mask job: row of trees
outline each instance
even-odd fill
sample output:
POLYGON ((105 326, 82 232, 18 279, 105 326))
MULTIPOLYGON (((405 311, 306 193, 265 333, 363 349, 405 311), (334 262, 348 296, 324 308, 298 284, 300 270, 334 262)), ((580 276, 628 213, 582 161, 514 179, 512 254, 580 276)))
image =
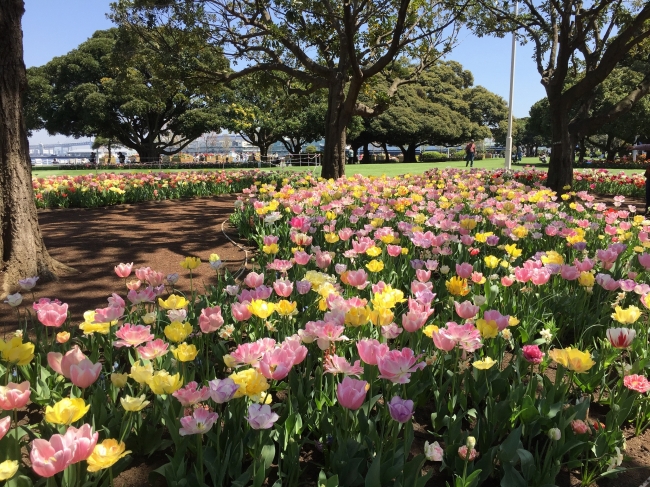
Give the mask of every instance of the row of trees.
MULTIPOLYGON (((196 44, 185 45, 183 55, 163 63, 149 47, 124 28, 96 32, 91 38, 69 53, 54 59, 45 65, 27 70, 28 88, 25 110, 28 130, 45 129, 50 133, 77 137, 88 136, 110 141, 137 151, 142 160, 157 160, 160 154, 170 155, 178 152, 204 133, 226 129, 238 133, 266 156, 270 145, 281 140, 289 152, 298 154, 306 143, 321 139, 326 134, 327 93, 323 88, 307 94, 287 90, 288 77, 264 72, 256 72, 225 85, 204 83, 201 78, 189 77, 187 67, 171 61, 195 57, 200 50, 196 44)), ((456 62, 438 61, 400 89, 384 110, 375 117, 353 117, 347 125, 346 135, 355 148, 374 142, 397 146, 402 149, 406 161, 414 161, 417 147, 424 145, 457 145, 471 138, 480 139, 491 136, 506 119, 507 109, 505 100, 482 87, 474 87, 472 74, 456 62)), ((368 103, 390 88, 385 80, 380 79, 358 98, 368 103)), ((418 68, 402 59, 393 66, 406 79, 418 68)), ((216 73, 229 62, 222 56, 216 55, 205 61, 216 73)))

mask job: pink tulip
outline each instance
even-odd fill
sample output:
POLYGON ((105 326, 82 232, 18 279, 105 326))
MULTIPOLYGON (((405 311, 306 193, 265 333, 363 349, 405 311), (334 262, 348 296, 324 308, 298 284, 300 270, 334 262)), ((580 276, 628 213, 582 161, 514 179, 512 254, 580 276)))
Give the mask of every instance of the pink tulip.
POLYGON ((611 328, 607 330, 606 334, 611 344, 615 348, 622 349, 627 348, 630 346, 636 335, 636 331, 634 329, 622 328, 611 328))
MULTIPOLYGON (((156 295, 154 288, 150 286, 147 287, 138 293, 137 290, 132 289, 127 293, 127 297, 131 303, 135 305, 148 302, 154 302, 156 295)), ((135 281, 138 283, 141 281, 135 281)), ((136 287, 139 289, 139 285, 136 287)))
POLYGON ((152 271, 150 267, 142 267, 135 270, 135 274, 138 279, 142 281, 147 281, 149 275, 152 271))
POLYGON ((152 271, 147 275, 147 280, 150 286, 154 287, 154 288, 162 285, 163 284, 166 277, 162 272, 152 271))
POLYGON ((580 272, 575 266, 562 265, 560 272, 561 277, 566 280, 571 281, 578 279, 580 272))
POLYGON ((295 334, 288 337, 281 343, 280 348, 287 350, 292 354, 294 359, 293 364, 294 366, 303 362, 307 355, 308 349, 303 345, 299 335, 295 334))
POLYGON ((461 264, 456 264, 456 273, 459 277, 464 278, 470 278, 472 274, 473 270, 473 266, 471 264, 467 263, 463 263, 461 264))
POLYGON ((364 289, 368 284, 368 275, 364 269, 357 270, 352 270, 347 273, 347 280, 350 285, 360 290, 364 289))
POLYGON ((58 373, 69 379, 70 377, 70 366, 79 364, 82 361, 88 358, 79 348, 78 345, 76 345, 64 355, 54 352, 49 352, 47 356, 48 363, 53 370, 58 373))
POLYGON ((126 304, 123 298, 117 294, 116 293, 112 293, 112 294, 107 300, 109 304, 109 306, 119 308, 125 308, 126 304))
POLYGON ((157 339, 150 342, 143 346, 137 348, 138 354, 139 352, 141 358, 148 360, 152 360, 156 358, 164 356, 168 351, 169 344, 165 342, 161 339, 157 339))
POLYGON ((412 333, 418 330, 423 327, 427 320, 429 316, 426 312, 413 311, 409 311, 402 315, 402 325, 405 330, 412 333))
POLYGON ((37 318, 44 326, 53 327, 59 327, 67 320, 68 304, 58 304, 54 302, 50 302, 41 306, 40 306, 37 312, 37 318))
POLYGON ((574 264, 579 271, 582 272, 588 272, 592 270, 595 264, 595 261, 588 258, 586 258, 581 262, 577 259, 574 260, 574 264))
POLYGON ((259 369, 262 375, 268 379, 281 380, 285 378, 289 373, 294 363, 294 355, 289 349, 283 348, 276 348, 266 352, 262 357, 259 363, 259 369))
POLYGON ((620 281, 613 279, 611 275, 603 273, 598 273, 596 276, 596 282, 604 289, 610 291, 614 291, 620 288, 620 281))
POLYGON ((264 283, 264 274, 259 274, 255 272, 250 272, 243 281, 250 288, 256 288, 260 286, 264 283))
POLYGON ((203 333, 211 333, 217 331, 224 323, 224 319, 221 313, 221 306, 215 306, 213 307, 208 307, 203 309, 199 317, 199 324, 200 328, 203 333))
POLYGON ((392 257, 399 257, 401 254, 402 249, 401 246, 397 245, 387 245, 387 253, 392 257))
POLYGON ((431 271, 422 269, 417 269, 416 272, 416 277, 418 281, 423 282, 428 282, 431 278, 431 271))
POLYGON ((478 306, 473 305, 471 301, 465 301, 461 303, 454 302, 455 308, 456 313, 458 314, 460 318, 466 319, 470 319, 475 317, 478 313, 480 309, 478 306))
MULTIPOLYGON (((128 282, 127 281, 126 287, 131 291, 138 291, 143 283, 139 280, 133 280, 128 282)), ((131 299, 130 296, 130 292, 128 298, 131 299)))
POLYGON ((394 323, 389 324, 391 325, 381 326, 380 331, 383 337, 387 339, 394 339, 402 333, 403 328, 398 326, 394 323))
POLYGON ((109 306, 109 307, 97 309, 95 311, 95 318, 94 323, 110 323, 114 321, 119 319, 124 313, 124 307, 119 307, 109 306))
POLYGON ((349 377, 345 377, 342 382, 337 385, 336 394, 338 400, 342 407, 352 410, 358 410, 362 405, 366 396, 366 387, 368 384, 366 381, 353 379, 349 377))
POLYGON ((253 342, 240 344, 229 356, 229 366, 236 368, 243 365, 249 365, 256 367, 266 352, 275 348, 276 342, 270 338, 264 338, 253 342))
POLYGON ((522 354, 524 359, 528 362, 532 364, 537 364, 541 363, 543 358, 545 355, 539 348, 537 345, 526 345, 522 347, 522 354))
POLYGON ((325 361, 324 368, 325 373, 337 374, 352 375, 359 377, 363 372, 363 368, 360 364, 360 360, 356 360, 352 366, 344 357, 330 354, 325 361))
POLYGON ((294 252, 294 259, 297 265, 305 265, 309 262, 311 258, 311 254, 307 253, 306 252, 298 250, 294 252))
POLYGON ((520 267, 516 267, 514 270, 515 279, 519 282, 525 283, 526 282, 530 281, 530 280, 532 276, 532 269, 524 268, 520 267))
POLYGON ((207 387, 200 387, 194 380, 182 388, 175 391, 172 395, 180 402, 183 407, 188 407, 198 403, 206 401, 210 396, 210 389, 207 387))
POLYGON ((11 426, 11 416, 7 416, 1 419, 0 420, 0 440, 4 437, 9 430, 11 426))
POLYGON ((198 408, 193 411, 192 416, 186 416, 180 419, 181 427, 179 430, 180 435, 183 436, 197 434, 203 434, 209 431, 212 427, 214 423, 219 417, 217 413, 211 412, 203 408, 198 408))
POLYGON ((551 274, 549 270, 545 268, 537 269, 532 271, 530 280, 533 284, 538 285, 542 285, 547 283, 550 278, 551 274))
POLYGON ((122 278, 126 278, 131 274, 132 270, 133 263, 128 264, 120 263, 120 264, 114 267, 115 272, 118 277, 122 278))
POLYGON ((293 290, 293 284, 291 281, 284 279, 278 279, 273 284, 273 288, 276 294, 281 297, 288 297, 292 294, 293 290))
POLYGON ((150 333, 151 329, 150 326, 138 325, 134 325, 126 323, 115 332, 115 336, 120 339, 112 343, 115 348, 127 347, 136 347, 144 343, 153 339, 154 335, 150 333))
POLYGON ((0 409, 5 410, 10 410, 19 409, 27 405, 29 402, 31 392, 29 381, 25 381, 19 384, 10 382, 5 386, 0 386, 0 409))
POLYGON ((32 467, 35 473, 42 477, 48 478, 63 471, 70 465, 75 452, 75 445, 69 443, 62 435, 54 434, 49 441, 42 439, 37 439, 33 441, 30 456, 32 467))
POLYGON ((505 287, 509 287, 514 283, 514 279, 513 279, 509 276, 503 276, 501 279, 501 284, 505 287))
POLYGON ((358 341, 356 344, 361 360, 368 365, 377 365, 378 359, 389 351, 388 345, 384 343, 381 343, 375 339, 364 339, 358 341))
POLYGON ((85 461, 91 455, 98 440, 98 432, 92 433, 92 427, 88 424, 84 424, 78 429, 74 427, 70 426, 64 435, 64 439, 68 445, 74 445, 73 451, 74 451, 70 464, 73 464, 81 461, 85 461))
POLYGON ((646 270, 650 269, 650 254, 644 252, 638 255, 638 260, 641 265, 646 270))
POLYGON ((250 426, 255 430, 266 429, 270 429, 279 418, 279 416, 271 410, 270 406, 258 404, 251 404, 248 409, 248 415, 246 418, 250 426))
POLYGON ((435 346, 439 349, 445 351, 450 351, 454 349, 456 345, 456 341, 449 335, 448 330, 444 328, 440 328, 440 329, 432 334, 432 338, 435 346))
POLYGON ((72 365, 70 368, 70 378, 73 384, 80 388, 84 389, 90 386, 98 379, 102 369, 102 364, 100 363, 93 364, 89 359, 84 359, 78 364, 72 365))
POLYGON ((415 356, 413 352, 410 348, 405 348, 401 350, 391 350, 378 359, 378 366, 380 373, 379 378, 387 379, 394 383, 404 384, 410 382, 410 375, 419 369, 423 369, 426 366, 426 362, 415 363, 420 356, 415 356))
POLYGON ((249 301, 245 301, 242 303, 236 303, 236 302, 231 305, 231 311, 233 316, 236 321, 245 321, 249 319, 252 315, 252 313, 249 308, 249 301))

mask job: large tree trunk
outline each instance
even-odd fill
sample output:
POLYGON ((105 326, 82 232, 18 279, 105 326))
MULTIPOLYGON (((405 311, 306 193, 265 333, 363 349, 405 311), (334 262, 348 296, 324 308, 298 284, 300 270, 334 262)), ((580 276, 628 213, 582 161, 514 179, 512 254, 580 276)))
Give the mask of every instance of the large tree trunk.
POLYGON ((365 143, 363 146, 363 161, 365 161, 365 163, 370 163, 371 161, 371 155, 369 149, 369 143, 365 143))
POLYGON ((328 179, 332 178, 336 179, 345 175, 345 166, 346 132, 346 128, 352 116, 351 110, 347 110, 344 105, 345 99, 344 83, 341 78, 337 78, 329 87, 328 100, 328 107, 326 115, 326 123, 325 144, 322 165, 322 177, 328 179))
POLYGON ((552 103, 549 96, 551 111, 552 140, 547 183, 547 186, 559 193, 565 192, 564 187, 572 185, 573 177, 573 164, 574 144, 568 128, 569 122, 568 110, 559 103, 552 103))
POLYGON ((388 151, 387 145, 386 143, 382 143, 382 150, 383 148, 385 162, 388 163, 390 162, 390 155, 388 151))
POLYGON ((160 151, 152 150, 148 147, 142 147, 137 150, 141 163, 158 163, 160 160, 160 151))
POLYGON ((29 155, 27 134, 23 116, 23 98, 26 87, 26 73, 23 58, 23 50, 21 21, 24 11, 24 0, 3 0, 0 5, 0 106, 0 299, 17 289, 17 280, 38 275, 45 279, 54 277, 56 271, 61 270, 65 267, 50 257, 44 245, 38 222, 31 177, 31 163, 29 155))
POLYGON ((416 162, 416 152, 417 144, 413 143, 407 146, 406 151, 402 152, 404 153, 404 162, 416 162))

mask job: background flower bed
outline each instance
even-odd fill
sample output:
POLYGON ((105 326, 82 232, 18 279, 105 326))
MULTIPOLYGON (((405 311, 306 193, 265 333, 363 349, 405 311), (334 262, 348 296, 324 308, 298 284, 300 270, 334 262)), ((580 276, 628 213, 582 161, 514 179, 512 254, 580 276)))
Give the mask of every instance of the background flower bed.
MULTIPOLYGON (((580 469, 584 482, 617 469, 623 447, 621 427, 629 417, 643 429, 648 419, 644 380, 634 376, 647 368, 647 314, 634 307, 647 305, 647 221, 623 206, 611 211, 584 192, 567 196, 566 204, 544 188, 536 191, 488 172, 434 171, 425 176, 396 179, 356 177, 329 183, 301 175, 274 185, 259 182, 246 192, 233 219, 260 246, 259 269, 237 285, 221 271, 217 257, 209 262, 219 275, 207 295, 197 295, 195 288, 176 290, 174 279, 140 267, 126 301, 116 296, 77 329, 60 306, 42 302, 57 316, 31 318, 72 333, 68 341, 42 337, 48 329, 37 326, 35 357, 15 372, 30 381, 32 402, 50 406, 63 396, 83 397, 91 407, 85 418, 104 439, 123 439, 126 448, 138 453, 171 448, 171 463, 159 470, 169 481, 261 483, 266 476, 294 486, 313 475, 316 464, 326 485, 355 485, 370 477, 375 485, 419 485, 424 457, 410 457, 413 408, 430 412, 428 458, 457 485, 474 485, 495 479, 518 485, 550 485, 561 468, 580 469), (83 349, 91 365, 102 362, 102 377, 82 388, 44 354, 65 352, 80 362, 83 349), (206 430, 191 437, 178 434, 183 423, 196 426, 204 406, 221 416, 206 430), (242 397, 225 402, 215 394, 227 376, 239 385, 242 397), (249 407, 270 400, 272 409, 263 422, 249 407), (112 348, 115 340, 150 340, 147 346, 112 348), (126 412, 123 405, 142 395, 142 411, 126 412), (152 359, 153 348, 166 345, 175 351, 152 359), (195 398, 203 406, 184 407, 178 396, 195 398), (302 471, 295 468, 306 453, 313 461, 302 471), (635 331, 606 332, 611 326, 635 331)), ((48 440, 54 432, 49 421, 38 421, 29 429, 48 440)), ((182 262, 185 272, 206 264, 189 259, 182 262)), ((66 467, 85 477, 84 462, 66 467)), ((92 481, 108 478, 106 472, 87 477, 92 481)), ((2 354, 12 371, 13 354, 2 354)), ((113 465, 118 472, 128 457, 113 465)), ((115 270, 125 277, 128 265, 115 270)))

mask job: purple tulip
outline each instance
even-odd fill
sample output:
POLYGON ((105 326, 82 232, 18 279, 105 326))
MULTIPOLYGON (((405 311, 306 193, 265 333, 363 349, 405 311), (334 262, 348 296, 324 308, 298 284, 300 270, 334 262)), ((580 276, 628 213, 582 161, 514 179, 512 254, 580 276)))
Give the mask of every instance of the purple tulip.
POLYGON ((248 409, 249 414, 246 418, 251 428, 258 430, 271 428, 275 422, 279 419, 279 416, 271 410, 269 405, 251 404, 248 409))
POLYGON ((210 396, 214 402, 220 404, 225 403, 232 399, 234 395, 239 388, 239 385, 235 383, 232 379, 228 378, 221 380, 219 379, 215 379, 209 382, 210 396))
POLYGON ((413 414, 414 404, 412 400, 404 400, 398 396, 394 396, 388 405, 390 414, 392 419, 400 423, 405 423, 410 420, 413 414))

